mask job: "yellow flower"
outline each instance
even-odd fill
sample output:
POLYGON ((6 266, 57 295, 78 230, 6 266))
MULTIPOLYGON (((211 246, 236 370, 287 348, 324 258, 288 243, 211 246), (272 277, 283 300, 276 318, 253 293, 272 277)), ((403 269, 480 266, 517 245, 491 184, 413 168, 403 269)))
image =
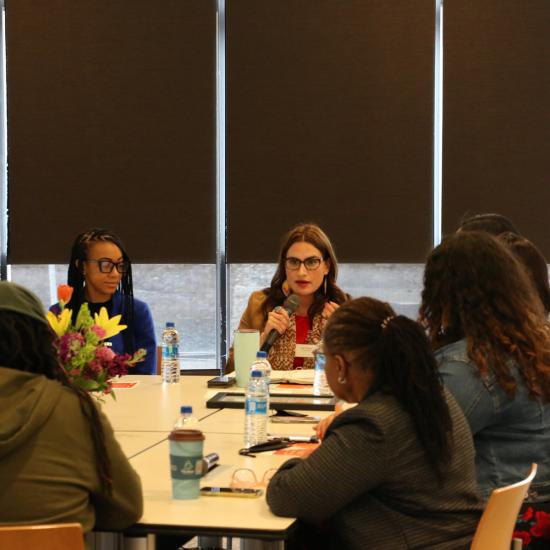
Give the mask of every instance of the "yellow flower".
POLYGON ((127 325, 120 325, 121 315, 116 315, 109 319, 106 307, 102 307, 99 313, 94 315, 94 323, 105 331, 105 339, 111 338, 123 330, 127 328, 127 325))
POLYGON ((70 309, 63 309, 58 316, 50 311, 47 314, 47 318, 50 325, 58 337, 63 336, 67 331, 71 321, 71 315, 72 313, 70 309))

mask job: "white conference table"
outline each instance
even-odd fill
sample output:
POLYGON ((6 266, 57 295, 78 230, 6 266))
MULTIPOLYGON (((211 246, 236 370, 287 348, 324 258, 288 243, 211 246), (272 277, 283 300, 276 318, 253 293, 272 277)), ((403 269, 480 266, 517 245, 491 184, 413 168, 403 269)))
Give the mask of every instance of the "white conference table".
POLYGON ((181 405, 192 405, 194 414, 199 420, 213 413, 217 409, 206 409, 206 400, 210 393, 216 393, 206 387, 206 381, 212 377, 204 376, 183 376, 179 384, 164 384, 161 377, 157 375, 130 375, 119 378, 119 382, 137 382, 137 385, 128 389, 115 389, 116 400, 106 397, 102 406, 102 410, 108 417, 115 431, 153 431, 170 432, 178 415, 181 405))
MULTIPOLYGON (((128 531, 132 534, 159 533, 170 533, 219 536, 234 536, 259 539, 280 540, 287 538, 293 527, 296 518, 280 518, 271 513, 265 500, 265 492, 260 498, 232 498, 203 496, 194 500, 172 500, 169 455, 169 441, 165 441, 134 457, 130 462, 140 474, 144 493, 144 513, 139 522, 128 531)), ((233 472, 237 468, 251 468, 261 477, 266 470, 278 467, 290 457, 264 453, 256 455, 256 458, 238 455, 238 450, 243 447, 242 434, 216 434, 216 437, 206 437, 204 453, 217 452, 220 456, 220 465, 202 478, 201 485, 228 486, 233 472)))
POLYGON ((116 431, 115 434, 117 440, 127 458, 130 459, 156 445, 168 437, 169 432, 165 432, 153 431, 149 432, 133 431, 116 431))
MULTIPOLYGON (((244 426, 244 413, 243 409, 222 409, 216 413, 205 418, 200 422, 199 427, 206 437, 211 437, 215 438, 216 434, 238 434, 243 438, 244 426)), ((273 422, 271 417, 268 423, 268 434, 275 436, 287 436, 291 435, 304 436, 311 436, 315 435, 313 428, 315 423, 283 423, 273 422)), ((309 411, 308 414, 323 418, 331 413, 327 411, 309 411)))
MULTIPOLYGON (((241 467, 250 468, 261 478, 265 470, 278 467, 290 457, 271 453, 260 453, 254 458, 239 455, 238 450, 243 447, 244 409, 207 409, 206 401, 222 389, 208 389, 206 383, 210 376, 182 376, 180 384, 163 384, 160 376, 130 375, 120 379, 121 382, 139 382, 133 388, 116 390, 116 400, 106 399, 101 408, 111 421, 118 441, 142 480, 144 492, 144 514, 138 523, 128 530, 129 534, 169 533, 247 537, 268 540, 283 540, 289 536, 295 523, 295 518, 280 518, 271 513, 263 496, 255 499, 214 497, 202 496, 198 499, 187 501, 172 500, 169 461, 169 445, 167 438, 179 413, 180 406, 184 404, 193 406, 193 413, 199 420, 199 427, 205 435, 204 453, 217 452, 220 456, 219 466, 202 479, 201 485, 229 486, 232 471, 241 467)), ((283 424, 269 422, 268 433, 290 435, 313 435, 313 424, 283 424)), ((308 414, 322 417, 330 413, 315 411, 308 414)), ((222 391, 244 392, 242 388, 233 387, 222 391)), ((307 392, 308 388, 300 388, 300 393, 307 392)))

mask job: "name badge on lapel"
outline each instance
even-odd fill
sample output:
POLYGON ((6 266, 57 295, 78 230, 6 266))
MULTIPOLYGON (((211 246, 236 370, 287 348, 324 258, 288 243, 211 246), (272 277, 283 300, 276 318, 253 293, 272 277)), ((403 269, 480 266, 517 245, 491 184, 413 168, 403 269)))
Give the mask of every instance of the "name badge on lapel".
POLYGON ((313 358, 314 356, 313 352, 317 348, 317 344, 296 344, 295 353, 295 357, 304 358, 313 358))

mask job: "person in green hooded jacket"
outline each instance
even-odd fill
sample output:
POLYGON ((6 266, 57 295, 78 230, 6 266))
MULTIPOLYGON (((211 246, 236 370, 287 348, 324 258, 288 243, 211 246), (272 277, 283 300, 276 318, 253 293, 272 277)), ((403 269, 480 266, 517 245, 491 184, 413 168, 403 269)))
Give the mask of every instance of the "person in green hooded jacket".
POLYGON ((71 386, 58 362, 53 343, 54 334, 47 323, 42 305, 36 296, 21 286, 7 282, 0 283, 0 524, 34 524, 80 522, 85 533, 94 528, 101 530, 121 530, 133 524, 141 517, 143 504, 140 478, 129 463, 116 440, 111 425, 86 392, 71 386))

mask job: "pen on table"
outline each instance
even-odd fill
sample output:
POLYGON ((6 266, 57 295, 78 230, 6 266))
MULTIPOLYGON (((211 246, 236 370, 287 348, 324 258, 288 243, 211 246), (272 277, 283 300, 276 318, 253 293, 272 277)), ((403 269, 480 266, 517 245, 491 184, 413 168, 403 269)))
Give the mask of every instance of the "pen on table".
POLYGON ((293 442, 318 443, 319 440, 316 435, 270 435, 267 439, 276 439, 284 441, 293 442))

